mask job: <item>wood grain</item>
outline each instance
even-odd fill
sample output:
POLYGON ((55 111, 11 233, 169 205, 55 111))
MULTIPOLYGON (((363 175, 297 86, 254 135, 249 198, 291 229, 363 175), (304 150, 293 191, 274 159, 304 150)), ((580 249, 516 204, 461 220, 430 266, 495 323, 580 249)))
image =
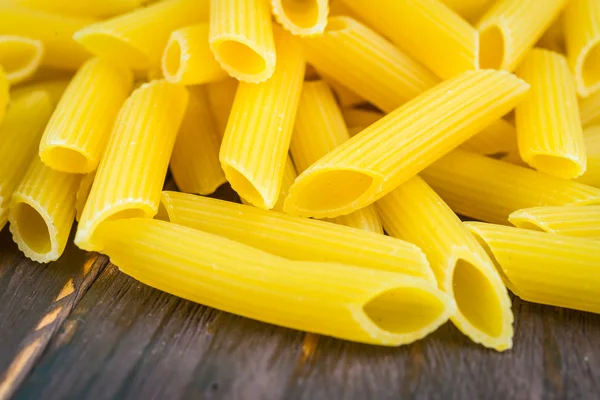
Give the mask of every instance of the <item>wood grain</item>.
MULTIPOLYGON (((513 298, 516 332, 513 350, 499 354, 474 344, 448 323, 426 339, 409 346, 388 348, 358 344, 291 330, 231 315, 177 298, 144 285, 122 274, 104 258, 83 253, 71 246, 59 262, 44 267, 21 257, 4 231, 0 236, 0 388, 5 398, 13 392, 16 399, 282 399, 303 400, 358 399, 600 399, 600 315, 533 304, 513 298)), ((235 199, 235 193, 223 186, 214 197, 235 199)))
POLYGON ((86 254, 73 246, 68 249, 59 261, 45 265, 36 263, 21 256, 6 230, 0 236, 0 335, 2 339, 0 349, 0 399, 8 399, 29 373, 51 339, 77 303, 83 296, 100 271, 108 261, 104 258, 93 254, 86 254))

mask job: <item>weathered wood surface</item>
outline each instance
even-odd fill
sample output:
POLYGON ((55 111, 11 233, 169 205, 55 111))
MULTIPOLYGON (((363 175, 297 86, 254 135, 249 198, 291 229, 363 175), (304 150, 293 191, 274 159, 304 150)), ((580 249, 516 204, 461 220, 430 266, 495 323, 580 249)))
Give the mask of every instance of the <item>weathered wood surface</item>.
POLYGON ((515 327, 514 349, 500 354, 472 344, 449 323, 426 339, 412 345, 399 348, 386 348, 356 344, 273 326, 224 313, 159 292, 122 274, 103 257, 86 254, 71 246, 61 261, 45 266, 31 262, 21 256, 5 230, 0 235, 0 398, 37 399, 324 399, 600 399, 600 315, 533 304, 514 299, 515 327))

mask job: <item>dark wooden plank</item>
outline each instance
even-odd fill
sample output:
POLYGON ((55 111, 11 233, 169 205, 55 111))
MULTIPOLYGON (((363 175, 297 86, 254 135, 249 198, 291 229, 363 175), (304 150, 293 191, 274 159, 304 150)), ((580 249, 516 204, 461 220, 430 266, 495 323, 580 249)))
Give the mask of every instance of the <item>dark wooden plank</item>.
POLYGON ((149 399, 180 398, 240 398, 245 393, 253 393, 252 398, 281 398, 300 352, 304 334, 223 313, 165 294, 141 284, 118 272, 111 264, 104 271, 62 327, 38 365, 18 393, 19 398, 38 398, 51 399, 74 398, 80 399, 137 398, 149 399))
POLYGON ((107 261, 105 258, 83 252, 74 247, 69 247, 63 256, 59 261, 45 265, 36 263, 24 257, 12 241, 8 229, 4 229, 0 237, 0 399, 8 398, 25 378, 59 327, 87 290, 107 261))

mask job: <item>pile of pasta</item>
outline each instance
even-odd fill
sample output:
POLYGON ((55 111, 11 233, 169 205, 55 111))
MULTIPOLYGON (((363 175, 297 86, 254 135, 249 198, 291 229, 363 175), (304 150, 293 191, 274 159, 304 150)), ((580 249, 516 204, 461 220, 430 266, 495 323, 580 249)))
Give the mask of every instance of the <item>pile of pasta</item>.
POLYGON ((75 244, 82 249, 106 254, 123 273, 160 290, 219 309, 274 324, 359 342, 395 346, 421 339, 449 320, 471 340, 501 352, 512 347, 513 317, 508 289, 524 300, 600 313, 600 2, 596 0, 145 0, 4 0, 0 8, 0 229, 7 224, 22 253, 36 262, 49 262, 60 258, 76 220, 75 244), (241 204, 207 197, 227 182, 240 196, 241 204), (169 170, 179 191, 162 191, 169 170))

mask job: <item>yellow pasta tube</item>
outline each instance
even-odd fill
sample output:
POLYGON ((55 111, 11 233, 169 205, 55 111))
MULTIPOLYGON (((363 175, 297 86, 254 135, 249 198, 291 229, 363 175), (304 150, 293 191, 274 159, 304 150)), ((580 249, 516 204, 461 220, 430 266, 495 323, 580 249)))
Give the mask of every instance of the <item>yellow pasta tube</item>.
POLYGON ((466 225, 486 249, 504 275, 505 282, 513 293, 527 301, 600 313, 600 277, 598 273, 600 262, 600 252, 598 252, 598 242, 593 240, 554 235, 546 233, 504 226, 474 222, 468 222, 466 225))
POLYGON ((531 85, 531 89, 525 100, 516 107, 515 115, 519 150, 522 159, 535 169, 560 178, 571 179, 582 175, 586 169, 586 158, 583 135, 574 82, 565 57, 555 52, 537 48, 530 51, 517 70, 517 75, 531 85))
POLYGON ((361 128, 361 130, 371 125, 386 115, 378 111, 356 108, 343 108, 343 114, 345 122, 349 130, 355 128, 361 128))
POLYGON ((366 0, 343 0, 351 9, 368 23, 432 71, 442 79, 449 79, 465 71, 478 68, 479 37, 477 30, 452 10, 438 0, 380 0, 376 1, 366 0))
POLYGON ((482 71, 469 71, 455 78, 442 83, 389 114, 329 153, 301 174, 290 189, 290 193, 284 204, 285 211, 291 214, 318 218, 339 216, 355 211, 379 199, 466 140, 505 114, 523 98, 528 89, 528 85, 511 74, 501 71, 486 70, 482 71))
POLYGON ((36 155, 12 197, 8 217, 13 238, 22 252, 29 258, 35 261, 45 263, 56 260, 61 256, 67 243, 75 215, 75 199, 81 176, 57 171, 45 165, 36 155))
POLYGON ((564 24, 567 53, 570 65, 574 73, 576 83, 579 95, 586 97, 600 90, 600 3, 596 0, 571 0, 565 12, 565 19, 564 24))
POLYGON ((584 133, 584 137, 587 159, 587 170, 581 177, 577 178, 577 181, 595 187, 600 188, 600 126, 592 126, 585 129, 584 133))
POLYGON ((507 224, 509 215, 514 211, 525 208, 541 206, 589 205, 600 204, 600 190, 577 182, 560 179, 526 168, 473 153, 460 149, 456 149, 424 170, 421 175, 456 213, 482 221, 500 224, 507 224))
MULTIPOLYGON (((345 107, 350 107, 366 103, 366 100, 346 87, 330 76, 326 74, 321 71, 317 71, 319 76, 328 83, 334 92, 340 106, 345 107)), ((312 66, 311 64, 307 64, 307 66, 312 66)))
POLYGON ((0 65, 0 121, 1 123, 6 113, 6 109, 10 99, 10 84, 7 76, 1 64, 0 65))
MULTIPOLYGON (((276 203, 272 210, 276 211, 283 212, 283 205, 284 201, 288 194, 289 189, 294 182, 297 177, 297 173, 294 165, 290 156, 288 156, 286 160, 282 182, 278 198, 276 203)), ((240 197, 241 203, 247 205, 251 205, 251 203, 240 197)))
POLYGON ((42 91, 34 91, 14 98, 8 109, 5 117, 0 124, 0 231, 7 222, 9 206, 12 194, 25 174, 37 149, 38 144, 44 128, 52 112, 52 105, 48 94, 42 91))
POLYGON ((210 198, 175 192, 162 192, 161 207, 156 217, 165 220, 225 237, 291 260, 327 262, 336 262, 355 265, 375 270, 398 272, 419 278, 435 284, 435 279, 424 254, 418 247, 410 243, 378 234, 317 220, 295 217, 279 212, 263 210, 253 207, 210 198))
POLYGON ((143 70, 160 65, 162 53, 172 31, 182 27, 208 20, 208 0, 167 0, 152 4, 147 7, 138 8, 128 13, 95 23, 77 31, 74 35, 74 39, 95 55, 123 64, 133 69, 143 70))
POLYGON ((30 8, 43 10, 54 13, 86 17, 103 18, 125 13, 134 10, 150 0, 87 0, 83 1, 63 0, 7 0, 30 8))
POLYGON ((581 122, 584 127, 600 123, 600 92, 598 92, 586 98, 580 99, 579 106, 580 110, 581 122))
MULTIPOLYGON (((297 114, 296 122, 290 145, 290 149, 297 171, 301 173, 322 157, 350 138, 343 116, 327 83, 320 81, 312 81, 304 83, 297 114)), ((372 206, 367 206, 348 215, 336 218, 332 222, 361 229, 370 230, 377 233, 383 234, 383 229, 376 211, 372 206)))
POLYGON ((26 96, 35 91, 41 91, 45 93, 49 96, 52 106, 52 110, 56 107, 64 92, 69 84, 69 79, 56 79, 28 84, 17 88, 11 91, 11 98, 15 99, 22 96, 26 96))
POLYGON ((44 52, 43 41, 22 36, 6 35, 0 35, 0 64, 5 70, 9 83, 14 84, 20 82, 30 77, 34 74, 41 64, 44 52))
POLYGON ((596 240, 600 240, 600 206, 587 206, 583 207, 573 206, 556 206, 554 207, 537 207, 515 211, 509 217, 509 221, 515 226, 519 228, 537 230, 543 231, 559 235, 587 238, 596 240))
POLYGON ((205 85, 208 97, 210 107, 217 130, 221 138, 224 135, 231 110, 234 100, 238 84, 238 80, 231 78, 216 82, 212 82, 205 85))
POLYGON ((328 5, 329 0, 311 0, 307 1, 301 0, 270 0, 273 14, 278 22, 286 29, 295 35, 306 36, 318 35, 323 33, 327 24, 327 20, 329 8, 328 5))
POLYGON ((216 59, 230 76, 245 82, 256 83, 264 82, 273 75, 279 56, 276 51, 270 12, 268 0, 211 0, 209 43, 216 59))
POLYGON ((76 195, 76 201, 75 205, 76 213, 75 220, 79 221, 88 198, 96 175, 96 171, 95 171, 86 175, 82 178, 78 189, 76 195))
POLYGON ((188 93, 184 87, 168 83, 162 80, 156 80, 143 85, 132 93, 120 110, 103 157, 101 161, 90 193, 81 216, 75 238, 75 244, 86 250, 95 250, 100 249, 94 238, 94 232, 103 221, 125 218, 154 216, 158 209, 160 194, 177 133, 188 103, 188 93))
POLYGON ((96 169, 104 151, 105 146, 120 108, 131 91, 133 78, 130 70, 100 58, 93 58, 86 62, 75 75, 60 100, 46 128, 40 143, 39 154, 43 162, 52 168, 63 172, 83 174, 92 172, 96 169))
POLYGON ((423 337, 444 323, 454 311, 453 301, 426 281, 401 274, 371 270, 338 264, 290 261, 221 237, 163 221, 143 219, 131 219, 109 222, 100 227, 98 234, 106 253, 121 271, 157 288, 194 301, 229 312, 275 324, 355 341, 392 346, 409 343, 423 337))
POLYGON ((279 195, 287 156, 303 81, 305 64, 300 43, 290 33, 280 30, 277 39, 277 49, 278 55, 277 66, 271 79, 259 84, 241 82, 237 90, 234 103, 220 151, 220 159, 226 178, 237 193, 256 207, 267 209, 273 208, 279 195))
POLYGON ((485 14, 479 21, 477 27, 480 34, 480 68, 493 68, 513 71, 520 63, 526 54, 558 17, 568 0, 498 0, 485 14))
POLYGON ((494 0, 441 0, 441 2, 452 9, 468 21, 473 22, 478 20, 489 7, 493 4, 494 0))
POLYGON ((438 80, 433 74, 374 31, 349 17, 339 16, 330 18, 325 33, 315 37, 303 38, 304 49, 308 62, 328 76, 334 77, 338 82, 384 111, 389 112, 435 85, 438 80))
POLYGON ((512 348, 513 325, 513 318, 510 299, 500 276, 486 253, 463 225, 461 221, 434 191, 420 178, 416 176, 379 200, 376 204, 386 231, 391 236, 416 244, 424 250, 434 272, 439 286, 444 292, 453 297, 457 305, 457 314, 451 318, 454 324, 473 341, 500 351, 512 348))
POLYGON ((55 68, 73 70, 78 68, 89 56, 85 49, 73 40, 72 36, 76 31, 93 22, 94 21, 86 18, 72 17, 22 7, 0 4, 0 35, 13 35, 22 36, 41 41, 44 46, 44 55, 42 61, 43 65, 55 68))
POLYGON ((226 182, 219 160, 220 137, 216 129, 209 107, 205 91, 203 87, 190 88, 190 95, 186 113, 181 125, 173 150, 170 163, 170 170, 179 189, 184 192, 201 194, 205 195, 213 193, 217 188, 226 182))
POLYGON ((515 127, 510 123, 504 119, 500 119, 495 122, 462 144, 460 147, 465 150, 488 156, 505 161, 518 164, 523 163, 520 157, 517 140, 517 133, 515 127))
POLYGON ((228 76, 215 59, 209 45, 209 26, 206 22, 181 28, 172 32, 163 54, 162 61, 162 73, 168 82, 186 85, 196 85, 224 79, 228 76))

